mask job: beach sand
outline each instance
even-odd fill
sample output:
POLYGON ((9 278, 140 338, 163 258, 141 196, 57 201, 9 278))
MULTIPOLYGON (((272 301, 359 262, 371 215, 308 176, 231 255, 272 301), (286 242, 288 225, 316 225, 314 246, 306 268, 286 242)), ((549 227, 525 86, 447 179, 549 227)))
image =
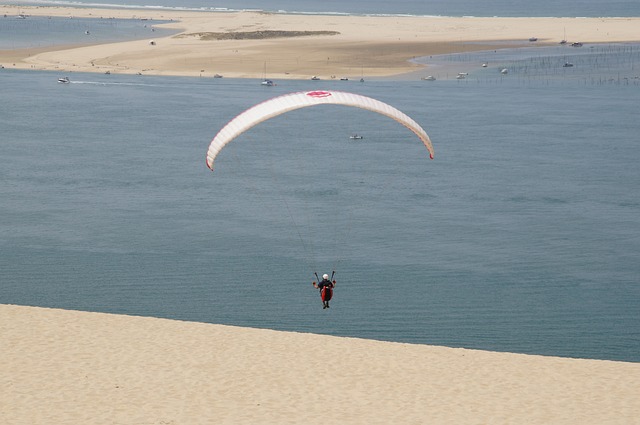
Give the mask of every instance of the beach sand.
POLYGON ((0 6, 0 13, 11 16, 22 14, 43 16, 146 19, 149 25, 158 25, 152 21, 171 20, 161 26, 175 29, 180 35, 153 39, 151 31, 148 40, 143 40, 79 47, 53 47, 46 51, 38 50, 0 51, 0 63, 9 68, 87 72, 134 73, 162 75, 207 76, 218 74, 228 77, 284 79, 288 78, 307 79, 314 75, 324 79, 333 77, 392 76, 418 70, 422 67, 409 61, 414 58, 446 53, 486 50, 507 47, 558 44, 566 33, 569 42, 598 43, 631 42, 640 40, 640 18, 492 18, 462 17, 395 17, 292 15, 252 12, 193 12, 183 11, 49 7, 0 6), (205 39, 213 33, 233 33, 257 38, 223 40, 205 39), (301 31, 337 32, 332 35, 299 35, 301 31), (265 31, 280 31, 280 37, 270 39, 265 31), (528 42, 530 37, 538 37, 537 43, 528 42))
POLYGON ((7 305, 0 305, 0 424, 426 424, 640 424, 640 364, 620 362, 523 355, 246 328, 151 318, 7 305))

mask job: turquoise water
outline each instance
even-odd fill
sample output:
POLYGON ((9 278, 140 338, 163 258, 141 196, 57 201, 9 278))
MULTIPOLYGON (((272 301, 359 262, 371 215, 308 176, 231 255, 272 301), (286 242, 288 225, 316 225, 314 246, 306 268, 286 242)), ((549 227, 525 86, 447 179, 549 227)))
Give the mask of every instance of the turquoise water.
POLYGON ((0 302, 139 315, 396 341, 562 356, 640 361, 640 261, 640 196, 638 86, 631 83, 589 84, 573 79, 502 79, 498 85, 480 79, 423 81, 279 81, 277 87, 263 87, 251 80, 71 74, 72 84, 58 84, 56 73, 1 70, 0 202, 0 302), (247 107, 278 94, 317 88, 346 90, 377 98, 400 108, 423 125, 433 140, 437 156, 432 162, 414 135, 393 121, 365 111, 323 106, 292 112, 250 130, 222 152, 212 174, 203 161, 209 141, 225 123, 247 107), (317 293, 310 284, 314 274, 335 269, 338 284, 330 310, 323 310, 317 293), (353 132, 364 135, 363 141, 348 140, 353 132))

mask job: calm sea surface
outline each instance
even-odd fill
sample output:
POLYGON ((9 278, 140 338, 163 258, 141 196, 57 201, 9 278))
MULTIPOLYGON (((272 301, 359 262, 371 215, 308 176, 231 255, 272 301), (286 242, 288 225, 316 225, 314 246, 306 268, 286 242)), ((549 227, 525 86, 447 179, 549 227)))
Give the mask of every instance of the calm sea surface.
POLYGON ((640 86, 620 83, 592 84, 571 80, 524 80, 370 81, 283 81, 270 89, 250 80, 71 74, 72 84, 57 84, 57 74, 1 70, 0 144, 0 302, 119 313, 397 341, 563 356, 640 361, 640 179, 637 108, 640 86), (381 99, 405 111, 425 127, 434 141, 437 157, 431 162, 423 146, 408 130, 387 118, 352 108, 321 106, 292 112, 255 127, 222 151, 213 174, 204 165, 205 150, 216 131, 242 110, 274 95, 317 88, 346 90, 381 99), (331 310, 322 310, 318 295, 311 285, 313 274, 336 270, 338 285, 331 310), (354 131, 365 136, 361 141, 348 139, 354 131))
MULTIPOLYGON (((263 87, 251 80, 83 74, 70 73, 71 84, 57 84, 57 73, 0 70, 0 302, 118 313, 396 341, 561 356, 640 361, 640 163, 638 109, 640 48, 636 45, 586 45, 581 48, 562 47, 504 50, 421 59, 430 69, 396 79, 336 81, 278 81, 277 87, 263 87), (246 108, 278 94, 311 89, 336 89, 364 94, 392 104, 423 124, 433 141, 437 156, 432 162, 414 134, 388 118, 353 108, 322 106, 295 111, 256 126, 222 151, 211 174, 203 161, 209 141, 224 124, 246 108), (311 282, 314 274, 335 271, 338 285, 330 310, 324 310, 311 282), (437 77, 436 81, 419 81, 427 73, 437 77), (352 133, 364 135, 362 140, 349 140, 352 133), (460 72, 469 73, 462 81, 454 77, 460 72)), ((24 19, 53 38, 102 37, 148 37, 145 24, 98 20, 88 35, 80 22, 34 21, 24 19)), ((5 48, 29 47, 43 38, 13 30, 5 48)), ((418 8, 430 2, 400 2, 398 13, 457 15, 418 8)), ((350 13, 370 13, 346 1, 350 13)), ((549 15, 548 8, 522 15, 549 15)), ((0 31, 15 23, 3 20, 0 31)))
POLYGON ((95 44, 168 36, 174 32, 166 29, 156 28, 155 24, 163 23, 163 21, 152 21, 133 19, 114 19, 106 17, 101 18, 78 19, 32 16, 28 16, 24 18, 14 15, 2 15, 0 19, 0 50, 6 50, 24 48, 39 48, 57 45, 95 44))

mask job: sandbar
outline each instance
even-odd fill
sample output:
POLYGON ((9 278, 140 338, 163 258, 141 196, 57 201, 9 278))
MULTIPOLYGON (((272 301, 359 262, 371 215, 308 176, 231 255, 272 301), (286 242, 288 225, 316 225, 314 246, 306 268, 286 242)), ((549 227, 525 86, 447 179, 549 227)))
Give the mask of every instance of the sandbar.
POLYGON ((416 58, 448 53, 488 50, 509 47, 556 45, 566 36, 568 42, 597 43, 640 42, 640 18, 516 18, 373 16, 334 16, 285 14, 258 12, 209 12, 154 10, 19 6, 0 6, 0 12, 9 16, 35 16, 138 19, 148 21, 148 25, 170 28, 177 32, 171 36, 156 38, 150 32, 149 39, 96 45, 58 46, 42 49, 0 50, 0 63, 6 68, 86 72, 189 76, 219 76, 241 78, 306 79, 311 77, 330 78, 389 77, 419 70, 424 66, 410 61, 416 58), (214 34, 234 35, 225 38, 214 34))

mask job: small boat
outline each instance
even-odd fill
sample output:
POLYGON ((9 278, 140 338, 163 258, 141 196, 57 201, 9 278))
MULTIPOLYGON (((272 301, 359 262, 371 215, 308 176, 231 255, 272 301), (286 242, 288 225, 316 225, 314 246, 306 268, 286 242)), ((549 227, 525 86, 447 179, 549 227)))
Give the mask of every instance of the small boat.
POLYGON ((464 72, 460 72, 456 77, 456 79, 465 79, 468 74, 469 73, 464 72))
POLYGON ((218 73, 214 74, 213 78, 222 78, 224 77, 220 74, 216 74, 218 73))
POLYGON ((530 37, 529 40, 529 42, 534 42, 538 41, 538 38, 536 37, 530 37))
POLYGON ((356 134, 354 134, 350 136, 350 139, 353 140, 358 140, 363 139, 363 136, 356 134))
POLYGON ((582 47, 583 45, 583 43, 581 42, 575 42, 570 45, 573 47, 582 47))
POLYGON ((483 63, 482 66, 484 68, 485 68, 489 65, 487 63, 483 63))
POLYGON ((270 87, 275 85, 273 81, 267 78, 267 65, 265 60, 264 65, 263 78, 261 82, 261 85, 264 86, 268 86, 270 87))
POLYGON ((574 66, 573 63, 567 62, 565 62, 563 66, 564 67, 572 67, 574 66))
POLYGON ((504 75, 508 74, 508 69, 506 68, 503 69, 499 72, 504 75))
POLYGON ((346 77, 342 77, 341 76, 340 81, 348 81, 348 78, 346 77))
POLYGON ((62 78, 58 78, 58 83, 61 83, 66 84, 70 83, 70 79, 67 77, 60 77, 62 78))
POLYGON ((566 33, 566 27, 564 30, 564 34, 563 38, 560 42, 560 43, 558 44, 563 45, 567 44, 566 33))
POLYGON ((422 80, 427 81, 435 81, 436 79, 436 78, 430 75, 426 77, 422 77, 422 80))
POLYGON ((320 80, 320 78, 316 76, 314 76, 310 78, 312 79, 310 80, 318 81, 316 80, 320 80))

